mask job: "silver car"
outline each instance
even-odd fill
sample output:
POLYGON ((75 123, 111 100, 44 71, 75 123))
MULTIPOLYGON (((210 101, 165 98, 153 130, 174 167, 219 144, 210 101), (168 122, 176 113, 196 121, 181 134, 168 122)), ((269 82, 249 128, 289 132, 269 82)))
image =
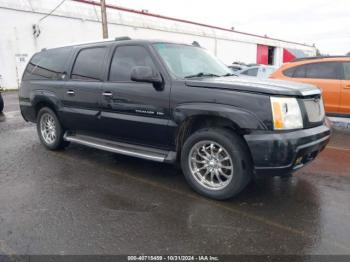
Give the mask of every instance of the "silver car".
POLYGON ((257 65, 255 66, 251 66, 235 72, 235 74, 246 76, 256 77, 265 79, 269 77, 278 67, 274 66, 261 65, 257 65))

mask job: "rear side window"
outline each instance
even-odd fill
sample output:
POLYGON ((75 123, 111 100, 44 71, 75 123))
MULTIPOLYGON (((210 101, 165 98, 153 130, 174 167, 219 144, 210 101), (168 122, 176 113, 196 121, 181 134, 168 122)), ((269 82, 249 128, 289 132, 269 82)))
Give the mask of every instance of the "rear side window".
POLYGON ((131 81, 131 72, 133 67, 138 66, 148 66, 155 70, 155 67, 151 57, 148 52, 144 47, 140 46, 121 46, 117 47, 112 59, 110 70, 109 79, 110 81, 119 82, 127 82, 131 81))
POLYGON ((38 53, 34 55, 28 64, 25 71, 23 76, 23 80, 57 80, 61 79, 63 73, 64 73, 67 60, 71 52, 72 48, 64 47, 66 48, 59 48, 47 50, 38 53))
POLYGON ((103 47, 97 47, 93 48, 82 49, 78 54, 75 61, 71 76, 71 78, 76 80, 95 81, 102 81, 102 69, 105 58, 107 48, 103 47))
POLYGON ((283 75, 287 76, 288 77, 293 77, 294 71, 295 71, 295 67, 291 67, 293 68, 290 68, 286 70, 283 71, 283 75))
POLYGON ((295 67, 295 69, 293 73, 293 77, 296 78, 305 78, 306 76, 306 65, 302 65, 302 66, 295 67))
POLYGON ((339 79, 339 63, 335 62, 324 62, 320 63, 316 63, 308 64, 307 67, 306 77, 308 78, 323 79, 339 79))
POLYGON ((243 75, 253 76, 257 76, 258 72, 258 68, 251 68, 253 69, 249 69, 247 70, 242 72, 243 75))
POLYGON ((344 79, 346 80, 350 80, 350 62, 344 62, 343 65, 344 75, 344 79))

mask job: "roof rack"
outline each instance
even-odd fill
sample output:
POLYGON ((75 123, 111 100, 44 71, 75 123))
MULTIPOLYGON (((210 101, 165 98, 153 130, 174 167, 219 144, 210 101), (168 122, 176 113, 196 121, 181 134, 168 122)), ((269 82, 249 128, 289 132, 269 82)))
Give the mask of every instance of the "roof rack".
POLYGON ((297 58, 291 61, 291 62, 295 62, 307 60, 321 59, 334 58, 349 58, 350 56, 344 55, 340 56, 317 56, 307 57, 301 58, 297 58))
MULTIPOLYGON (((52 47, 53 48, 59 48, 63 47, 76 46, 88 44, 102 43, 105 42, 120 41, 133 40, 130 37, 126 36, 121 36, 123 37, 118 37, 105 39, 89 41, 76 43, 72 43, 64 45, 52 47)), ((45 51, 52 48, 42 48, 41 52, 42 51, 45 51)))
POLYGON ((113 40, 117 41, 121 41, 132 40, 130 37, 126 36, 121 36, 123 37, 117 37, 113 40))

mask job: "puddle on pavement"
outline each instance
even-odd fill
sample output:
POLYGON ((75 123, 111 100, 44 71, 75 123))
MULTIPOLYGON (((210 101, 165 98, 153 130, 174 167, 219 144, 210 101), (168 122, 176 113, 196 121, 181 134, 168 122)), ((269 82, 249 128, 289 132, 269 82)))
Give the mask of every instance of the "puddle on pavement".
POLYGON ((118 195, 110 194, 108 194, 104 196, 102 201, 102 205, 106 208, 119 211, 132 212, 150 212, 154 210, 158 207, 159 207, 159 203, 146 203, 142 201, 138 201, 131 198, 118 195))
POLYGON ((6 118, 4 114, 5 113, 0 113, 0 122, 4 122, 6 118))
POLYGON ((9 119, 17 118, 22 115, 21 114, 19 111, 12 111, 8 112, 1 112, 0 115, 0 122, 4 122, 9 119))

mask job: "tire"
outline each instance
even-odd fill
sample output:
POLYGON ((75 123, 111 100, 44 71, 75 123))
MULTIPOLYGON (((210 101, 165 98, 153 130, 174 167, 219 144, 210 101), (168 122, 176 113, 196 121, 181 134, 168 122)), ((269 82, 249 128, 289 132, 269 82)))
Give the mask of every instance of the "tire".
POLYGON ((228 199, 237 195, 244 189, 251 179, 252 175, 252 163, 249 151, 242 138, 232 132, 222 129, 202 129, 191 135, 185 142, 181 154, 181 166, 186 179, 189 184, 194 190, 200 194, 213 199, 220 200, 228 199))
POLYGON ((61 124, 54 111, 47 107, 43 107, 39 112, 37 118, 37 131, 41 142, 47 149, 52 150, 56 150, 61 149, 69 145, 69 142, 63 140, 64 130, 61 124))
POLYGON ((4 103, 1 93, 0 94, 0 112, 3 112, 4 107, 4 103))

